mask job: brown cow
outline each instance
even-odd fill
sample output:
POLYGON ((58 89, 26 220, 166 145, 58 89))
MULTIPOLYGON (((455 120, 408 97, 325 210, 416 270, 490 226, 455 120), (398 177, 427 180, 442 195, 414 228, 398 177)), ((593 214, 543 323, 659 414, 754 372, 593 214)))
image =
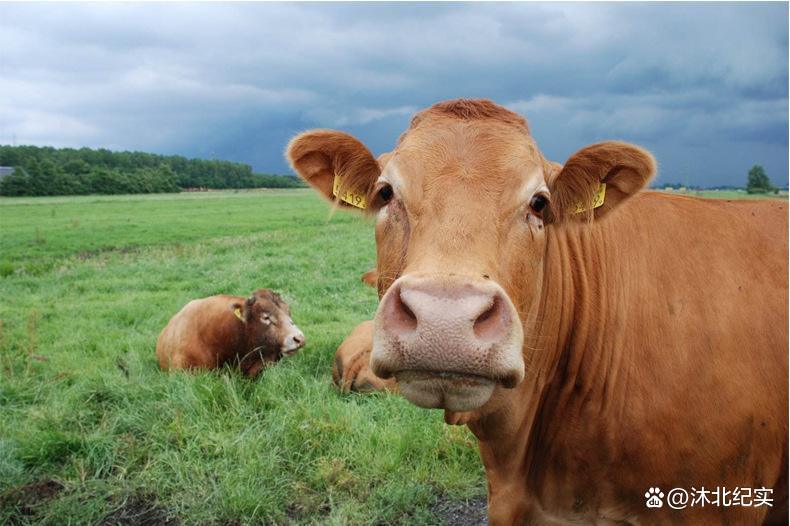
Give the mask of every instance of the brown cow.
POLYGON ((418 114, 385 162, 379 163, 362 143, 342 132, 315 129, 297 136, 289 145, 287 155, 296 171, 322 195, 364 205, 376 221, 378 288, 381 299, 374 321, 372 371, 384 378, 396 378, 401 393, 418 406, 444 409, 447 422, 466 422, 477 437, 488 480, 490 524, 730 524, 787 523, 788 345, 788 256, 787 203, 775 201, 736 202, 698 199, 642 190, 654 175, 655 161, 646 150, 621 142, 603 142, 581 149, 562 166, 545 160, 522 117, 488 101, 458 100, 440 103, 418 114), (662 507, 646 507, 646 490, 657 486, 668 499, 669 489, 772 489, 773 506, 690 506, 680 511, 661 500, 662 507))
MULTIPOLYGON (((366 321, 357 326, 336 351, 332 372, 333 380, 342 393, 347 393, 351 391, 364 392, 378 391, 380 390, 393 391, 397 390, 395 379, 383 379, 375 375, 370 368, 369 364, 372 347, 373 321, 366 321)), ((378 276, 375 268, 364 273, 361 278, 362 282, 376 289, 378 276)))
POLYGON ((375 375, 370 368, 369 364, 373 343, 373 321, 365 321, 357 326, 336 351, 332 374, 335 383, 344 394, 351 391, 366 392, 381 390, 395 391, 397 387, 394 378, 382 379, 375 375))
POLYGON ((218 295, 191 301, 173 316, 158 338, 156 351, 159 364, 163 370, 190 368, 217 368, 227 363, 238 365, 244 374, 251 377, 257 376, 266 365, 293 354, 305 345, 305 336, 292 321, 289 307, 278 294, 268 289, 258 289, 248 298, 226 295, 218 295))

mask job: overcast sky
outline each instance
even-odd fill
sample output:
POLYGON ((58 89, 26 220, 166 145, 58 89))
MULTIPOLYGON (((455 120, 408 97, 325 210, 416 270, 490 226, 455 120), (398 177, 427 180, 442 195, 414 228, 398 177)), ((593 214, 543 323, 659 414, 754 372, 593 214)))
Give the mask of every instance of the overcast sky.
POLYGON ((638 143, 653 151, 660 164, 659 182, 698 184, 743 184, 750 165, 762 164, 774 182, 784 187, 788 177, 788 7, 786 3, 624 4, 489 4, 330 4, 16 4, 0 3, 0 144, 106 147, 245 162, 262 172, 288 173, 282 152, 289 138, 305 128, 328 127, 350 131, 377 153, 388 151, 415 111, 441 100, 459 97, 487 97, 525 115, 545 156, 560 162, 584 145, 609 138, 638 143))

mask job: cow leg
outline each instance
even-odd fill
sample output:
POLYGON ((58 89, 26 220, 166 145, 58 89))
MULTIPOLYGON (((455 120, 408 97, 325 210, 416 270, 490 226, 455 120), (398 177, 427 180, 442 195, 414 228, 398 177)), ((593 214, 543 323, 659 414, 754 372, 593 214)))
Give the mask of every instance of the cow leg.
POLYGON ((385 380, 375 375, 370 368, 369 364, 372 351, 373 339, 373 321, 366 321, 357 326, 343 342, 337 350, 332 371, 333 380, 342 393, 347 393, 351 391, 366 392, 385 390, 393 392, 396 388, 396 384, 394 379, 385 380))
POLYGON ((489 472, 488 483, 488 517, 490 526, 509 526, 529 524, 547 524, 534 515, 527 504, 528 500, 525 498, 526 488, 523 481, 513 480, 504 480, 497 477, 492 478, 489 472))
MULTIPOLYGON (((492 494, 489 488, 488 512, 489 526, 566 526, 568 522, 557 520, 527 504, 520 489, 514 488, 516 493, 510 493, 503 488, 492 494)), ((604 519, 595 523, 600 525, 611 524, 604 519)))

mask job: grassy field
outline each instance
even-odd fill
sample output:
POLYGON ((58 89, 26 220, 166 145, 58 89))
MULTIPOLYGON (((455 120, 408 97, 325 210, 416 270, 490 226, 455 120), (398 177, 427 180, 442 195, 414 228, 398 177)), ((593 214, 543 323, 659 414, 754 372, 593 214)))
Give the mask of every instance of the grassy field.
MULTIPOLYGON (((423 411, 392 395, 340 396, 331 385, 330 371, 334 350, 354 325, 372 316, 377 298, 358 278, 375 263, 372 226, 352 214, 339 212, 330 219, 327 206, 306 189, 169 195, 0 199, 0 524, 440 524, 460 509, 478 511, 486 485, 474 439, 466 428, 445 426, 439 411, 423 411), (245 295, 259 286, 282 291, 309 343, 302 352, 266 371, 258 381, 250 381, 229 370, 200 374, 162 374, 156 366, 154 348, 157 335, 169 318, 190 299, 224 292, 245 295)), ((716 198, 744 198, 747 194, 714 192, 716 198)))
POLYGON ((358 279, 374 262, 372 227, 351 214, 339 213, 329 219, 327 206, 306 190, 140 196, 1 199, 0 207, 0 524, 422 524, 443 522, 442 510, 450 504, 485 495, 485 480, 473 437, 466 428, 444 426, 441 412, 420 410, 395 395, 340 396, 332 387, 330 374, 333 352, 353 325, 372 316, 377 299, 358 279), (282 291, 309 342, 304 351, 268 370, 255 382, 228 371, 198 374, 162 374, 156 366, 154 348, 157 335, 169 318, 189 299, 225 292, 244 295, 261 286, 282 291))

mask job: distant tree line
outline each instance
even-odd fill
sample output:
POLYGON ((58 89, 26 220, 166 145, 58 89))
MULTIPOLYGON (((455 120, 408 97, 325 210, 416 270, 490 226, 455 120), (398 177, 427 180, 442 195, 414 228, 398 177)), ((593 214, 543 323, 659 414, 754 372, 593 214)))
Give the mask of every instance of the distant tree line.
POLYGON ((15 196, 147 193, 176 192, 190 188, 213 189, 270 188, 288 188, 305 186, 297 177, 254 173, 249 165, 216 160, 189 159, 179 156, 168 156, 139 152, 115 152, 108 150, 83 148, 79 149, 27 146, 0 146, 0 166, 13 167, 15 173, 5 176, 0 182, 0 195, 15 196))
POLYGON ((699 186, 676 182, 674 183, 669 182, 665 183, 658 183, 653 186, 664 189, 669 188, 676 190, 684 189, 691 190, 700 190, 703 188, 699 186))
MULTIPOLYGON (((745 187, 730 185, 719 185, 706 188, 710 190, 746 190, 746 192, 751 194, 768 193, 778 193, 782 188, 775 187, 771 182, 762 165, 755 165, 749 170, 745 187)), ((657 188, 679 190, 683 189, 688 190, 702 190, 707 189, 697 185, 692 185, 684 183, 659 182, 653 183, 652 187, 657 188)), ((784 187, 785 191, 788 188, 784 187)))

